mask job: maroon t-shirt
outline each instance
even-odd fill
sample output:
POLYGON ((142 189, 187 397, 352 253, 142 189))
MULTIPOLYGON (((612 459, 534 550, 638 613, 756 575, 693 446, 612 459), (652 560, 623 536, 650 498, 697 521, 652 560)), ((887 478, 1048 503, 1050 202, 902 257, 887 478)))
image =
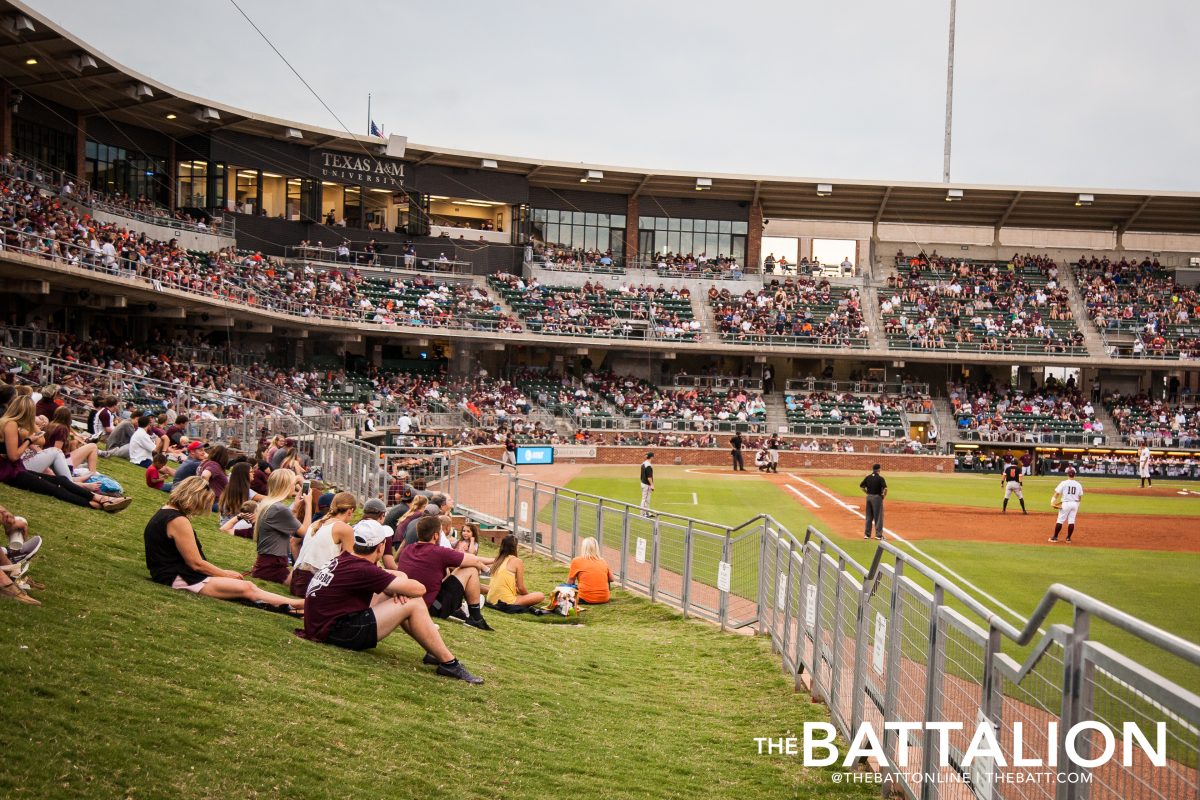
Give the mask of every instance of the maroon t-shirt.
POLYGON ((427 606, 431 606, 436 599, 447 568, 454 569, 461 565, 466 553, 441 546, 435 542, 423 542, 419 541, 403 549, 397 560, 397 568, 410 578, 423 584, 426 589, 424 600, 427 606))
POLYGON ((308 586, 304 611, 304 629, 296 631, 297 635, 315 641, 324 641, 333 623, 340 617, 367 609, 374 595, 384 590, 396 577, 374 564, 349 552, 343 552, 314 575, 308 586))

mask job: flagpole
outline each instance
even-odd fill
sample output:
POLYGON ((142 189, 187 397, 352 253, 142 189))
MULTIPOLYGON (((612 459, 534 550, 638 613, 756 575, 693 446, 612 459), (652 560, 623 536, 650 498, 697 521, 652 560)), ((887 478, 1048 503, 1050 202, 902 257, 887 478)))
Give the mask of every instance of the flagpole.
POLYGON ((368 117, 367 136, 371 135, 371 93, 368 93, 368 117))

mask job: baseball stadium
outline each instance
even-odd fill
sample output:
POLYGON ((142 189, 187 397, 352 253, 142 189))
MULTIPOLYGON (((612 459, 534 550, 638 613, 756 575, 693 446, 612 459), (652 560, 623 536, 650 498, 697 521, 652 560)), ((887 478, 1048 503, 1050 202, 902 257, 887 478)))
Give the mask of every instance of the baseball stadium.
MULTIPOLYGON (((218 80, 202 98, 120 64, 82 27, 31 2, 0 0, 0 437, 0 625, 0 665, 10 682, 1 786, 7 798, 417 797, 811 798, 1186 800, 1200 791, 1200 382, 1200 192, 950 182, 955 4, 951 3, 944 180, 928 182, 796 177, 617 166, 418 144, 377 124, 321 126, 228 105, 218 80)), ((329 110, 290 59, 303 48, 278 37, 279 3, 231 4, 241 27, 329 110)), ((473 122, 480 142, 502 115, 473 122)))

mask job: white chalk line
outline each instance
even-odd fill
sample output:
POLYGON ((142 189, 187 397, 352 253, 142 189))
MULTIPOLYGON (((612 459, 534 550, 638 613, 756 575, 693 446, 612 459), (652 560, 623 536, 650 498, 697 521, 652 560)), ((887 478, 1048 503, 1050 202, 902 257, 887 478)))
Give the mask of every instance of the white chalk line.
POLYGON ((807 495, 791 484, 787 484, 786 488, 793 492, 809 505, 813 508, 821 508, 818 504, 807 495))
MULTIPOLYGON (((907 547, 931 563, 939 567, 941 571, 972 590, 979 596, 985 598, 1004 611, 1023 625, 1028 619, 999 600, 940 561, 918 547, 914 543, 885 526, 884 533, 907 547)), ((861 519, 865 519, 865 515, 856 508, 849 505, 819 485, 789 472, 788 476, 810 487, 843 508, 861 519)))

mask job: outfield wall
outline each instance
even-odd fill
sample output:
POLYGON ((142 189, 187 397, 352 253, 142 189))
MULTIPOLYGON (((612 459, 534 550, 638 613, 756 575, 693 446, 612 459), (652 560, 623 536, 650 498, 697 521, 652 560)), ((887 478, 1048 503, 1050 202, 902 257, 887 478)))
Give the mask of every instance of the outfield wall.
MULTIPOLYGON (((951 456, 901 455, 870 453, 849 453, 780 451, 780 469, 840 469, 868 472, 875 463, 881 464, 883 471, 910 472, 953 473, 955 460, 951 456)), ((695 466, 729 467, 732 463, 727 449, 614 446, 597 446, 595 458, 563 458, 564 463, 607 465, 635 465, 641 463, 646 452, 655 452, 655 463, 660 466, 680 465, 695 466)), ((472 449, 476 453, 499 460, 503 449, 497 445, 472 449)), ((746 450, 744 456, 748 472, 755 471, 753 460, 754 452, 746 450)))

